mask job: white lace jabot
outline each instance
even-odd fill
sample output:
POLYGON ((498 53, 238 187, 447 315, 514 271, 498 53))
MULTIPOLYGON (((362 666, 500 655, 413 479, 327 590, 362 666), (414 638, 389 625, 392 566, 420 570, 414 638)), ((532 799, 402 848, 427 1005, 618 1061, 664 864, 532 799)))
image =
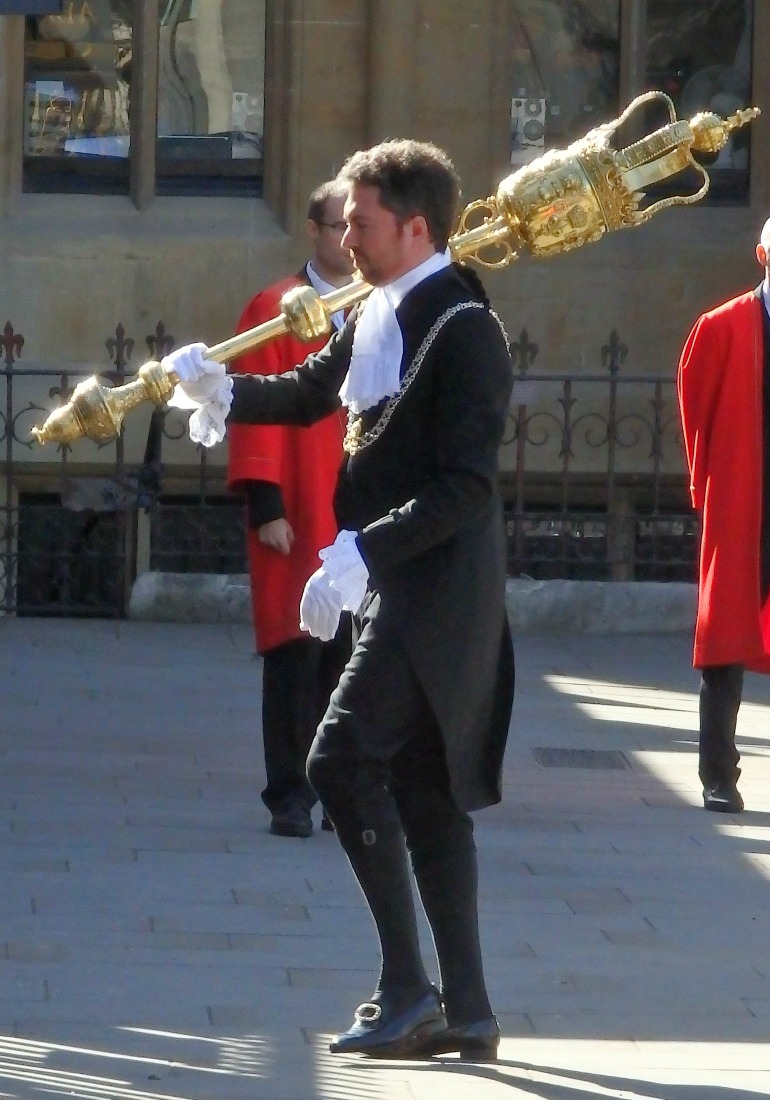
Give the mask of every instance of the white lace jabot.
POLYGON ((355 330, 350 367, 339 392, 340 400, 356 415, 396 393, 400 386, 400 370, 403 353, 403 340, 395 311, 407 293, 430 275, 448 266, 452 262, 448 248, 444 253, 437 253, 387 286, 375 288, 368 297, 355 330))

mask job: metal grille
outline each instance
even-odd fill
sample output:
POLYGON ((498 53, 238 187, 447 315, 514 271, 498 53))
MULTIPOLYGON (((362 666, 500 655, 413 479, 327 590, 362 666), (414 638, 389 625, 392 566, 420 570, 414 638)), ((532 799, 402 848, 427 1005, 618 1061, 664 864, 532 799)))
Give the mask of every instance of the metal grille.
MULTIPOLYGON (((67 402, 79 378, 94 373, 94 364, 39 364, 20 361, 26 339, 7 322, 0 338, 5 360, 0 375, 0 541, 0 611, 23 615, 120 617, 125 614, 137 567, 140 520, 149 512, 150 568, 189 572, 243 572, 246 568, 242 509, 239 501, 225 495, 222 472, 210 469, 206 454, 188 442, 184 420, 159 408, 151 415, 143 461, 129 463, 123 437, 102 446, 85 441, 70 448, 48 445, 43 457, 29 438, 29 428, 43 420, 53 402, 67 402), (187 492, 162 497, 164 446, 184 442, 187 492)), ((100 374, 117 386, 135 373, 129 362, 136 343, 120 323, 104 344, 109 359, 100 374)), ((149 354, 157 359, 173 347, 174 341, 161 321, 145 340, 149 354)))
POLYGON ((532 370, 541 351, 524 328, 511 347, 516 377, 505 443, 515 451, 515 471, 506 482, 509 573, 544 578, 611 580, 692 580, 696 579, 698 528, 689 501, 674 377, 623 372, 629 349, 614 329, 600 349, 600 370, 593 373, 582 368, 571 373, 532 370))
POLYGON ((631 769, 631 764, 622 752, 614 750, 576 749, 558 748, 535 748, 531 751, 536 760, 542 767, 602 770, 626 770, 631 769))
POLYGON ((119 617, 124 611, 126 556, 124 552, 126 512, 73 511, 65 509, 56 495, 27 493, 20 496, 18 515, 16 613, 25 616, 119 617))
POLYGON ((152 512, 150 569, 154 571, 190 573, 198 572, 230 574, 247 572, 243 510, 239 501, 231 499, 191 500, 187 498, 161 497, 152 512))

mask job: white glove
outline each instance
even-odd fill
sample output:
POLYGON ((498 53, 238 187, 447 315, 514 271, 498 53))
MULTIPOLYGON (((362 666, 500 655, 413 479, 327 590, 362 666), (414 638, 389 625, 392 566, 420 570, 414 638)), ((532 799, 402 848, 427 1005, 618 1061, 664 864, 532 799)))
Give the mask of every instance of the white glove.
POLYGON ((204 357, 207 347, 204 343, 198 342, 178 348, 162 359, 160 364, 168 371, 173 370, 181 383, 195 382, 208 372, 210 365, 214 365, 214 361, 204 357))
POLYGON ((344 530, 339 532, 333 544, 319 551, 322 566, 307 580, 300 604, 300 628, 325 641, 329 641, 336 634, 342 610, 357 611, 363 601, 366 591, 369 573, 355 542, 357 532, 344 530))
POLYGON ((213 360, 205 358, 204 354, 208 349, 204 343, 195 343, 175 350, 161 360, 161 366, 168 371, 174 371, 179 380, 174 396, 178 398, 179 390, 187 400, 187 404, 182 404, 178 399, 175 403, 175 407, 197 408, 216 397, 222 380, 227 376, 224 365, 213 360))
POLYGON ((331 578, 322 566, 307 580, 300 604, 300 628, 323 641, 329 641, 335 636, 338 627, 343 605, 343 598, 338 589, 332 587, 331 578))
POLYGON ((323 564, 322 568, 330 575, 332 586, 340 592, 343 598, 342 608, 355 613, 363 601, 367 587, 369 572, 356 544, 356 531, 341 530, 332 545, 319 551, 319 557, 323 564))
POLYGON ((192 441, 208 447, 222 440, 225 434, 225 420, 232 402, 232 378, 228 377, 224 365, 214 360, 205 358, 206 344, 195 343, 177 349, 161 360, 161 365, 168 371, 174 371, 179 380, 168 403, 170 407, 193 410, 189 425, 189 430, 192 441))

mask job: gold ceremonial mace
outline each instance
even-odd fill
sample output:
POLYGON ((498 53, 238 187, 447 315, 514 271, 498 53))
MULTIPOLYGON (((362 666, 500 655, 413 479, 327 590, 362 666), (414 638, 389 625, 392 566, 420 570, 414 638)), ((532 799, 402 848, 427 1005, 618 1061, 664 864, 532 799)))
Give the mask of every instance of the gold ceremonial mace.
MULTIPOLYGON (((673 101, 662 92, 652 91, 637 97, 617 119, 596 128, 564 150, 552 150, 504 179, 493 197, 472 202, 462 212, 457 233, 448 244, 454 261, 470 259, 489 269, 505 268, 524 249, 539 257, 559 254, 600 238, 606 232, 642 224, 667 207, 694 203, 704 197, 709 187, 709 176, 693 157, 693 152, 715 153, 724 147, 731 133, 761 113, 755 106, 723 119, 714 113, 700 113, 689 121, 677 120, 673 101), (661 100, 668 108, 670 123, 619 151, 609 144, 616 130, 643 104, 661 100), (689 196, 673 195, 640 210, 645 188, 689 168, 694 168, 703 179, 699 190, 689 196)), ((104 443, 120 433, 125 412, 149 399, 159 405, 168 400, 179 378, 156 361, 148 361, 128 384, 113 388, 92 377, 76 385, 70 401, 53 411, 42 426, 30 432, 40 444, 51 441, 66 445, 81 437, 104 443)), ((207 349, 207 357, 223 363, 288 331, 306 341, 331 332, 331 315, 364 299, 373 287, 355 277, 352 283, 320 297, 312 287, 296 287, 281 299, 281 316, 207 349)))

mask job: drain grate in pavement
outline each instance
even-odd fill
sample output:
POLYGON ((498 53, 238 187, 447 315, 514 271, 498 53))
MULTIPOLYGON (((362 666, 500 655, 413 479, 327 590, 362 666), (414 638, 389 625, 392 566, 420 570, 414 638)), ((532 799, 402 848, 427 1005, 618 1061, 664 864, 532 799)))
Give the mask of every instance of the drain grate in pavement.
POLYGON ((631 765, 622 751, 612 750, 549 748, 540 747, 532 749, 533 754, 538 763, 543 767, 560 768, 615 770, 631 769, 631 765))

